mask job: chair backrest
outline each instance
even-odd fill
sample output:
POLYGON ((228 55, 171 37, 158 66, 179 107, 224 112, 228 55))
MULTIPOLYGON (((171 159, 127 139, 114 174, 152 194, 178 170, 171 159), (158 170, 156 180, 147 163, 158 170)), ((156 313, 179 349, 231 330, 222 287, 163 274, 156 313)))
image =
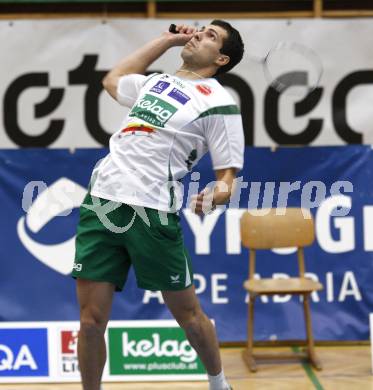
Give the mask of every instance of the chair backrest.
POLYGON ((312 244, 315 238, 314 231, 314 224, 312 216, 309 210, 300 208, 274 208, 272 209, 261 209, 246 211, 241 218, 241 241, 244 246, 251 249, 265 249, 291 247, 304 247, 312 244))

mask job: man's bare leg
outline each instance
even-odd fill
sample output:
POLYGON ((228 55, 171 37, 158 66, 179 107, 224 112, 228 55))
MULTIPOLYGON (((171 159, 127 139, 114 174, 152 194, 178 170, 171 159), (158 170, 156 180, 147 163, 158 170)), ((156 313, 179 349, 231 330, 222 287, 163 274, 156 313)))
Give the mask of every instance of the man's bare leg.
POLYGON ((80 329, 78 339, 78 357, 81 374, 83 390, 99 390, 101 381, 102 374, 106 359, 106 350, 104 336, 107 323, 109 318, 115 286, 113 284, 105 282, 98 282, 81 279, 77 279, 77 294, 80 307, 80 329))
POLYGON ((185 332, 188 340, 199 356, 205 367, 208 375, 215 376, 222 372, 222 367, 218 342, 214 328, 210 321, 204 313, 201 308, 193 285, 185 290, 179 291, 163 291, 162 294, 166 304, 176 320, 185 332))

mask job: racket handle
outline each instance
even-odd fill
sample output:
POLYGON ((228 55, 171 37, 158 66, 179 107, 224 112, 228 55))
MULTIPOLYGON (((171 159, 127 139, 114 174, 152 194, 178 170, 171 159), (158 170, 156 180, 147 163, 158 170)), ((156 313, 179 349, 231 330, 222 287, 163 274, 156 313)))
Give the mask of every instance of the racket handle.
POLYGON ((169 32, 170 32, 174 34, 178 34, 179 33, 176 29, 176 25, 174 24, 170 24, 169 28, 169 32))

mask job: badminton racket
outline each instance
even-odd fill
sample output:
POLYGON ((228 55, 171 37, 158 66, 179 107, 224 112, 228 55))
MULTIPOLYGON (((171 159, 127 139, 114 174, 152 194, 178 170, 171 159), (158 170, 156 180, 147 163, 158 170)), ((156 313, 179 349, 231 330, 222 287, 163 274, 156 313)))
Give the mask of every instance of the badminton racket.
MULTIPOLYGON (((321 60, 317 53, 312 49, 304 45, 297 42, 287 41, 280 41, 269 49, 265 55, 261 57, 248 54, 248 58, 261 66, 266 80, 270 86, 280 93, 299 95, 306 95, 312 92, 319 85, 323 72, 323 68, 321 60)), ((172 33, 178 33, 175 24, 171 24, 168 30, 172 33)))

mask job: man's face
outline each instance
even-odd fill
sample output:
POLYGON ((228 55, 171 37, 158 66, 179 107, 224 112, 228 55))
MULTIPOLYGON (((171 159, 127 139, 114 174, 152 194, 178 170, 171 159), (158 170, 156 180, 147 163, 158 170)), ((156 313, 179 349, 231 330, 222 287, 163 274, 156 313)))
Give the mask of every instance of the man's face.
POLYGON ((224 39, 227 39, 227 31, 219 26, 212 25, 208 25, 194 34, 193 38, 189 41, 185 45, 182 51, 181 56, 185 62, 194 64, 201 68, 215 64, 222 65, 216 61, 218 61, 223 57, 228 57, 221 54, 220 51, 223 45, 224 39))

